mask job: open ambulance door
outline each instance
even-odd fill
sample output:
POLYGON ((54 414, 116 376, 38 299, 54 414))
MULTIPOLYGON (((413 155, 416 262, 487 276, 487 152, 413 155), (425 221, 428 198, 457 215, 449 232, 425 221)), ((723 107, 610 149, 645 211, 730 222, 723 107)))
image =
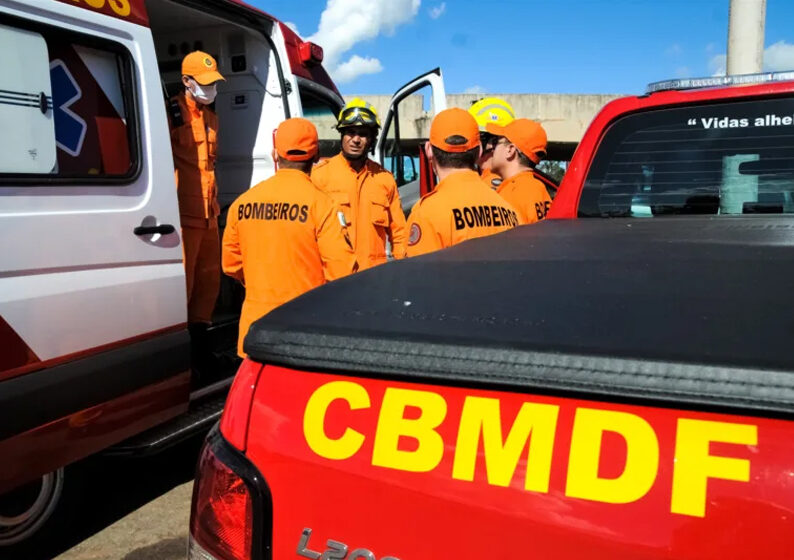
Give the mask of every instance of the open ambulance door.
POLYGON ((407 215, 421 195, 432 190, 435 178, 424 156, 424 143, 428 138, 430 124, 435 114, 447 108, 444 81, 439 67, 418 77, 401 87, 393 96, 383 122, 383 128, 377 142, 375 153, 377 161, 393 174, 399 189, 403 209, 407 215))

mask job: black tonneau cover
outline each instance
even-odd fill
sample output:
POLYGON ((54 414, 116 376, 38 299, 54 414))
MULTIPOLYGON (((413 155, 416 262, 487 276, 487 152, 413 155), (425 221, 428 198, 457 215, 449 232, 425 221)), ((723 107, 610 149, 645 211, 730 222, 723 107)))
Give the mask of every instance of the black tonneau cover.
POLYGON ((794 217, 687 217, 548 221, 487 238, 470 241, 438 253, 381 266, 319 288, 283 306, 256 322, 245 340, 245 352, 258 361, 309 370, 330 370, 353 374, 385 375, 540 391, 616 396, 789 414, 794 412, 794 217))

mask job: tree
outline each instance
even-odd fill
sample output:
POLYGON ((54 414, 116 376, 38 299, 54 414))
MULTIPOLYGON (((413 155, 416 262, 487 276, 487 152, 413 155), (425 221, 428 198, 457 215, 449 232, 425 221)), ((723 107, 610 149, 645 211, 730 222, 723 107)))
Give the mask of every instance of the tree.
POLYGON ((539 170, 553 178, 553 179, 559 183, 562 179, 567 169, 567 162, 548 160, 543 160, 537 166, 539 170))

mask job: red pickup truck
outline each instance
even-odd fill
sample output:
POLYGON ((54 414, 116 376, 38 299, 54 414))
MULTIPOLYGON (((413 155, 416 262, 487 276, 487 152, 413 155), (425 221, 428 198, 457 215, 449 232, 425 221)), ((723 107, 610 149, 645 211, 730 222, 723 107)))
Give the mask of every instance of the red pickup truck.
POLYGON ((257 321, 245 341, 246 360, 237 374, 218 427, 210 435, 200 458, 191 517, 190 557, 205 559, 356 559, 405 560, 455 558, 722 559, 791 558, 794 547, 794 323, 790 310, 794 281, 794 81, 735 87, 651 93, 610 103, 594 121, 574 157, 550 213, 555 218, 611 217, 620 219, 553 219, 421 257, 372 269, 305 294, 257 321))

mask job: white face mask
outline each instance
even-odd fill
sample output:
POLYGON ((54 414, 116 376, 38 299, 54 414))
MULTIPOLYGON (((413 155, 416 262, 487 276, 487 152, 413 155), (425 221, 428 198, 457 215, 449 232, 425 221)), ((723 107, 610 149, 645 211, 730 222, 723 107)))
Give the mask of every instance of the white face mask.
POLYGON ((198 102, 206 105, 210 104, 215 100, 217 93, 217 89, 215 84, 212 84, 203 86, 199 84, 194 80, 191 79, 189 89, 198 102))

